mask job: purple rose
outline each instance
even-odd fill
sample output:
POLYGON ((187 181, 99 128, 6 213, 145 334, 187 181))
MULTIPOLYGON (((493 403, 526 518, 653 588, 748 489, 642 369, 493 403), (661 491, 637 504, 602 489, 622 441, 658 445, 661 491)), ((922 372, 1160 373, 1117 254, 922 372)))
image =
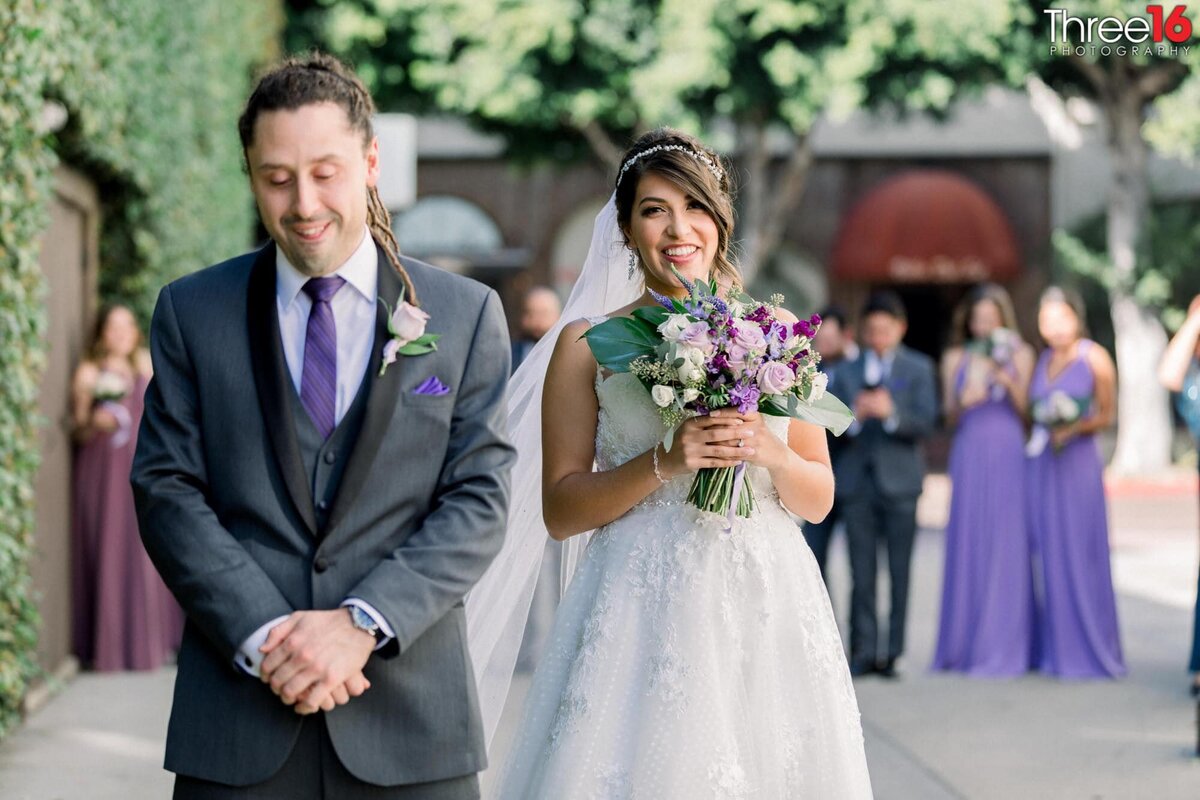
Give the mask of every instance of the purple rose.
POLYGON ((768 395, 781 395, 794 385, 796 376, 794 372, 784 363, 770 361, 763 364, 759 369, 757 375, 757 382, 762 392, 768 395))
POLYGON ((677 341, 682 345, 699 349, 706 353, 712 353, 715 347, 710 336, 708 322, 695 322, 685 328, 680 334, 677 341))
POLYGON ((750 359, 750 354, 748 350, 733 342, 727 349, 726 354, 727 364, 730 371, 735 377, 740 377, 746 373, 748 369, 748 363, 750 359))
POLYGON ((734 343, 738 346, 747 350, 763 350, 766 346, 766 341, 761 328, 756 325, 748 325, 744 324, 737 327, 737 332, 734 336, 734 343))

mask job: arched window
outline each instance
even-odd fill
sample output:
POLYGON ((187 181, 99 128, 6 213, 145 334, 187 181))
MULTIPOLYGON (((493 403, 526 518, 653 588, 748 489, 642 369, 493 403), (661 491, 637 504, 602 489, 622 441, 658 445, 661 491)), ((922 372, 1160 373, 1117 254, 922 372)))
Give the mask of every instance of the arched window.
POLYGON ((495 253, 503 248, 503 238, 497 225, 484 210, 472 202, 453 196, 428 196, 420 199, 410 208, 393 217, 393 228, 402 252, 421 258, 495 253))
POLYGON ((603 198, 581 204, 576 208, 560 226, 556 235, 552 252, 551 275, 553 287, 562 298, 568 297, 579 275, 591 243, 595 218, 606 202, 603 198))

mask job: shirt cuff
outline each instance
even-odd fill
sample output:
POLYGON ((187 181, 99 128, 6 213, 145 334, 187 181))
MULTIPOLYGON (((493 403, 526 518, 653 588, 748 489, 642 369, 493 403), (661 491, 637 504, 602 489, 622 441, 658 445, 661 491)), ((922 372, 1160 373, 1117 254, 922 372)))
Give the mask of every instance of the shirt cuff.
POLYGON ((894 434, 899 426, 899 419, 897 415, 894 414, 887 418, 883 423, 884 430, 889 434, 894 434))
POLYGON ((370 616, 374 622, 378 625, 382 635, 378 640, 374 650, 378 650, 387 645, 395 636, 394 631, 383 616, 370 604, 359 598, 351 597, 346 599, 341 603, 341 607, 357 607, 370 616))
POLYGON ((260 650, 273 628, 287 619, 289 615, 285 615, 273 619, 261 626, 246 639, 238 650, 234 660, 237 667, 253 677, 261 677, 261 663, 265 656, 260 650))

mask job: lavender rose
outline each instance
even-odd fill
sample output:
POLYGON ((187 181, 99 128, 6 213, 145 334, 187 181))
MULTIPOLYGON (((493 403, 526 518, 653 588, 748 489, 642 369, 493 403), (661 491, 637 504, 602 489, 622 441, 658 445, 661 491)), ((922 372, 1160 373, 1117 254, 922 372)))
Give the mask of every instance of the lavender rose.
POLYGON ((769 362, 763 364, 760 368, 757 375, 757 383, 763 393, 769 395, 776 395, 783 394, 795 384, 796 376, 788 366, 780 362, 769 362))
POLYGON ((699 321, 689 325, 679 334, 678 343, 685 346, 698 349, 707 354, 712 353, 715 347, 710 335, 708 322, 699 321))
POLYGON ((760 351, 766 348, 766 341, 760 326, 743 320, 736 321, 737 333, 733 341, 738 345, 748 350, 756 350, 760 351))

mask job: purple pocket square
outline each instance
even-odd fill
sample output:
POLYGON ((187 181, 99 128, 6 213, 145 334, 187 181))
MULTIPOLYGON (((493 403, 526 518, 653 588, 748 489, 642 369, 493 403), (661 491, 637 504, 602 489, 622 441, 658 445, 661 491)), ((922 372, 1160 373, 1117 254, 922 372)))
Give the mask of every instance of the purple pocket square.
POLYGON ((450 388, 443 383, 435 376, 430 376, 413 390, 413 394, 429 396, 442 396, 450 393, 450 388))

